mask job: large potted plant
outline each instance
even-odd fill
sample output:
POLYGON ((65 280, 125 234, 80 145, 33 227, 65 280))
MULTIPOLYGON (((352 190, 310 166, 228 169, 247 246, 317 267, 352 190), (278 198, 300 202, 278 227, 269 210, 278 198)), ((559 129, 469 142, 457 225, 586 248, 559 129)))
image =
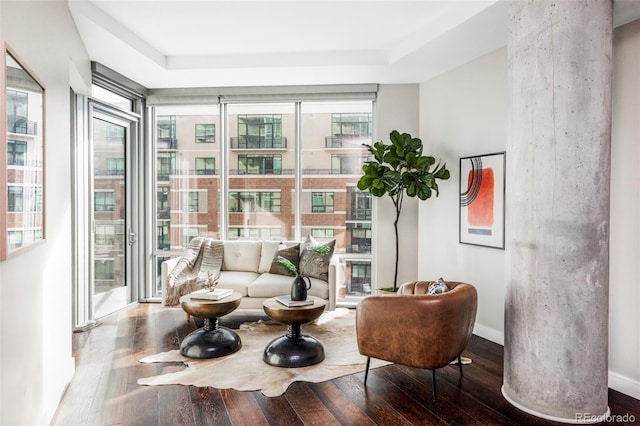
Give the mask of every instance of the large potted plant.
POLYGON ((365 145, 373 158, 363 164, 364 175, 358 180, 357 187, 361 190, 368 190, 373 196, 380 197, 388 195, 391 199, 395 207, 396 214, 394 222, 395 238, 395 273, 392 291, 397 291, 398 262, 399 258, 398 223, 401 213, 404 196, 417 197, 422 200, 428 199, 434 194, 439 195, 437 179, 447 180, 451 176, 445 165, 435 161, 434 157, 423 154, 423 145, 421 139, 412 137, 409 133, 400 133, 396 129, 390 133, 390 144, 385 144, 381 140, 371 145, 365 145))

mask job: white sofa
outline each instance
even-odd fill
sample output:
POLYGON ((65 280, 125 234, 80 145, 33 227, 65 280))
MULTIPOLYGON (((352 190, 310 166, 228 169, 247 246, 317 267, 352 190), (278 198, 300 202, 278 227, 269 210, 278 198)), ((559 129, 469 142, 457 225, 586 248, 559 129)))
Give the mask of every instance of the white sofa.
MULTIPOLYGON (((224 258, 217 287, 235 290, 243 295, 239 309, 262 309, 263 301, 272 297, 290 294, 291 287, 294 277, 285 275, 270 273, 271 266, 282 243, 274 241, 230 240, 224 242, 224 258)), ((328 281, 311 278, 311 288, 307 294, 327 300, 326 310, 334 310, 336 302, 336 266, 332 258, 328 268, 328 281)), ((168 275, 178 262, 179 256, 163 262, 161 266, 161 276, 163 293, 166 288, 168 275)), ((297 243, 293 242, 285 242, 289 246, 297 243)))

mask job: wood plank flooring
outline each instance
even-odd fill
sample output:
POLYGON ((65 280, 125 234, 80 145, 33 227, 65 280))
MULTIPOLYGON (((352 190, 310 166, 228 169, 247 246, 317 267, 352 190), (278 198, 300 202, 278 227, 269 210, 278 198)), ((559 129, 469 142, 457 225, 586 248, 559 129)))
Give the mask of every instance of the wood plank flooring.
MULTIPOLYGON (((243 392, 186 386, 139 386, 136 379, 183 369, 179 364, 141 364, 137 361, 144 356, 178 348, 182 338, 196 328, 193 322, 186 322, 184 313, 178 308, 166 308, 158 304, 135 304, 103 319, 100 325, 86 332, 74 334, 73 339, 76 372, 52 422, 53 426, 88 425, 356 425, 549 425, 557 424, 528 415, 509 404, 501 395, 503 354, 501 346, 474 335, 464 356, 472 358, 472 364, 464 366, 464 377, 460 378, 457 367, 450 366, 437 371, 437 402, 432 402, 431 371, 392 365, 372 370, 365 388, 363 382, 364 372, 317 384, 296 382, 281 397, 267 398, 259 392, 243 392)), ((632 414, 640 425, 640 401, 610 389, 609 402, 612 415, 632 414)), ((238 311, 224 318, 223 325, 236 328, 242 322, 264 319, 264 315, 257 311, 238 311)))

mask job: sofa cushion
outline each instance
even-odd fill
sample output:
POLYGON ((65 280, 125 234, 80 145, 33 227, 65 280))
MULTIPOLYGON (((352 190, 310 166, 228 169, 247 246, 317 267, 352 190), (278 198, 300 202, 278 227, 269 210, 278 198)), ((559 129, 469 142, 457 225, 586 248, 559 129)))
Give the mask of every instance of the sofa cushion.
POLYGON ((294 277, 268 273, 264 273, 258 277, 249 285, 248 292, 249 297, 254 297, 267 298, 282 295, 290 294, 292 284, 294 277))
POLYGON ((258 272, 261 273, 269 272, 272 266, 272 262, 277 253, 281 243, 279 241, 263 240, 262 242, 261 255, 259 267, 258 272))
MULTIPOLYGON (((268 273, 261 275, 249 285, 248 292, 249 297, 267 298, 290 294, 294 277, 268 273)), ((325 299, 329 298, 329 291, 327 282, 314 278, 310 278, 311 282, 311 288, 308 292, 308 295, 315 296, 325 299)))
POLYGON ((299 274, 319 279, 324 281, 328 281, 328 270, 330 261, 334 251, 336 240, 334 239, 326 243, 319 243, 310 235, 308 235, 305 241, 302 243, 300 253, 300 259, 299 274), (325 253, 317 253, 320 248, 324 249, 325 253))
POLYGON ((233 240, 224 242, 224 259, 222 267, 222 270, 231 271, 237 271, 258 272, 260 264, 262 245, 261 241, 233 240))
POLYGON ((277 260, 278 256, 281 256, 288 260, 298 269, 299 263, 299 243, 291 247, 286 247, 283 243, 280 248, 272 259, 272 263, 269 272, 273 274, 284 275, 293 277, 295 274, 277 260))
POLYGON ((231 289, 239 292, 244 297, 248 296, 248 288, 260 275, 254 272, 230 271, 221 271, 218 283, 217 288, 231 289))

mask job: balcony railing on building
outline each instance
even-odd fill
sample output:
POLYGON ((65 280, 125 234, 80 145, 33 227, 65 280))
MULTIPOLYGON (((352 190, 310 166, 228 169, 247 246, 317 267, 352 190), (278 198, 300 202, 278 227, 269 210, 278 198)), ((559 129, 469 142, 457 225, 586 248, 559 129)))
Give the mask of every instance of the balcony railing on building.
POLYGON ((353 148, 363 149, 362 144, 370 145, 373 139, 369 136, 349 135, 335 135, 325 137, 325 147, 329 149, 355 149, 353 148))
POLYGON ((347 220, 354 221, 370 221, 371 219, 371 208, 351 208, 349 216, 347 220))
POLYGON ((249 135, 247 136, 231 137, 231 149, 287 149, 287 137, 275 138, 260 136, 253 136, 249 135))
POLYGON ((24 119, 23 117, 13 115, 9 115, 7 118, 8 132, 17 134, 32 135, 37 135, 37 122, 24 119))
POLYGON ((160 150, 176 150, 178 147, 178 142, 177 138, 173 137, 158 137, 157 140, 157 149, 160 150))

